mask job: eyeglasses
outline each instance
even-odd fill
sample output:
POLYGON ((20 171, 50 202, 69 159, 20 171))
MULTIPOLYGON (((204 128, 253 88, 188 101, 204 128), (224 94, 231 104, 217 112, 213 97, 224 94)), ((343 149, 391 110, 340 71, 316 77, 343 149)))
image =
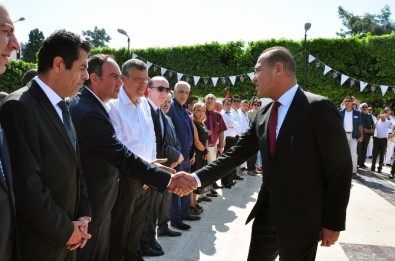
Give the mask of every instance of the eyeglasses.
POLYGON ((253 106, 261 106, 258 104, 253 104, 253 106))
POLYGON ((242 101, 240 100, 233 100, 232 102, 236 103, 240 103, 242 101))
POLYGON ((140 82, 141 83, 142 82, 147 83, 149 80, 149 78, 145 78, 135 77, 132 79, 136 82, 140 82))
POLYGON ((363 109, 367 109, 369 107, 360 107, 363 109))
POLYGON ((346 100, 343 102, 353 102, 350 100, 346 100))
POLYGON ((157 87, 149 87, 152 89, 157 89, 158 92, 167 92, 167 93, 171 92, 170 88, 167 88, 163 86, 159 86, 157 87))

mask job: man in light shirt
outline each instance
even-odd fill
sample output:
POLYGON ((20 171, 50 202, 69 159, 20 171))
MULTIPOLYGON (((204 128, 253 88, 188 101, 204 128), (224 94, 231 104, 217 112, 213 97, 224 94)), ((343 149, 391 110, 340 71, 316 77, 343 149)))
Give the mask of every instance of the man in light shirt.
POLYGON ((388 110, 384 111, 377 117, 375 133, 373 139, 373 154, 371 167, 371 171, 375 171, 376 169, 375 167, 377 158, 379 155, 379 165, 377 169, 377 173, 381 173, 384 162, 384 155, 386 151, 387 145, 388 129, 392 127, 392 125, 391 121, 387 119, 389 114, 388 115, 388 110))

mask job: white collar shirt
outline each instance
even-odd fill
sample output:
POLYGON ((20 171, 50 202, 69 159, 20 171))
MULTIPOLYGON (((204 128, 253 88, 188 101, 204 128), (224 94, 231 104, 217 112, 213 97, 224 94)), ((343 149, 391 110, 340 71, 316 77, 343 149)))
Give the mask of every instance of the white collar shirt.
POLYGON ((109 104, 111 108, 109 112, 110 118, 113 124, 118 139, 131 151, 147 161, 152 162, 156 157, 156 143, 154 127, 149 104, 145 97, 140 97, 137 103, 133 104, 122 87, 120 90, 119 98, 116 100, 111 100, 109 104))
POLYGON ((39 86, 44 92, 50 101, 52 105, 56 111, 62 121, 63 121, 62 111, 58 104, 59 102, 63 100, 55 91, 46 84, 37 76, 35 76, 34 80, 36 81, 39 86))
POLYGON ((237 136, 239 132, 240 126, 236 120, 234 118, 232 113, 231 112, 227 112, 223 110, 222 109, 221 114, 222 116, 227 128, 228 129, 224 131, 224 136, 227 137, 233 137, 237 136))
POLYGON ((388 136, 388 128, 392 127, 391 126, 391 122, 390 121, 386 119, 385 121, 377 120, 376 122, 375 137, 380 138, 387 138, 388 136))
POLYGON ((239 124, 239 128, 237 128, 237 135, 241 135, 242 131, 241 129, 242 121, 242 120, 241 116, 238 111, 233 108, 232 107, 230 111, 235 121, 239 124))
POLYGON ((95 98, 100 102, 103 107, 107 112, 107 114, 110 110, 110 107, 108 103, 107 101, 107 103, 103 103, 103 102, 90 88, 86 87, 85 88, 89 91, 90 91, 95 98))
POLYGON ((298 86, 297 84, 292 87, 280 97, 277 101, 281 103, 281 104, 278 108, 278 117, 276 131, 276 137, 277 139, 280 130, 288 111, 291 104, 293 100, 295 95, 298 88, 298 86))
POLYGON ((241 121, 240 123, 240 127, 241 133, 243 133, 248 129, 249 125, 248 115, 247 112, 245 113, 240 109, 239 108, 238 112, 240 116, 241 121))

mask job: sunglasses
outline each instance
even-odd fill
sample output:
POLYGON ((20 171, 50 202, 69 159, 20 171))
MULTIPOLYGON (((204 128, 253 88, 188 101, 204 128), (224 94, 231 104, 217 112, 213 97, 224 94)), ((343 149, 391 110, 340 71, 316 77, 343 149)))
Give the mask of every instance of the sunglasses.
POLYGON ((149 87, 152 89, 157 89, 158 92, 167 92, 167 93, 171 92, 170 88, 168 88, 161 86, 157 86, 159 87, 149 87))
POLYGON ((367 109, 369 107, 360 107, 363 109, 367 109))
POLYGON ((240 100, 233 100, 232 102, 236 103, 240 103, 242 101, 240 100))

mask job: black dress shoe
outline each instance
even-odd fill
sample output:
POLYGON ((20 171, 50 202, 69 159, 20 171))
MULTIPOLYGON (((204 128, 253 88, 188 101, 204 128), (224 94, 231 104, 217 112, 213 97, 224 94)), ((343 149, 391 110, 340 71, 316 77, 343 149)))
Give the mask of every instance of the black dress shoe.
POLYGON ((164 251, 159 251, 154 249, 148 245, 145 246, 141 248, 141 249, 143 256, 160 256, 164 255, 164 251))
POLYGON ((375 167, 372 167, 370 170, 374 172, 375 171, 375 167))
POLYGON ((210 192, 213 194, 218 194, 218 193, 215 189, 211 189, 210 192))
POLYGON ((230 182, 231 187, 232 186, 236 185, 236 181, 234 180, 230 182))
POLYGON ((360 163, 359 168, 366 168, 368 167, 364 164, 361 164, 360 163))
POLYGON ((163 249, 157 240, 153 239, 153 240, 149 242, 149 246, 155 250, 159 251, 163 251, 163 249))
POLYGON ((196 221, 201 219, 201 217, 199 216, 193 215, 189 215, 184 218, 182 219, 186 220, 191 221, 196 221))
POLYGON ((177 237, 182 235, 182 233, 180 232, 175 231, 168 229, 162 232, 158 232, 158 234, 157 232, 158 236, 162 236, 177 237))
POLYGON ((212 187, 216 189, 220 189, 224 187, 225 186, 220 186, 216 183, 214 183, 213 182, 212 187))
POLYGON ((394 179, 394 173, 391 173, 389 177, 389 179, 394 179))
POLYGON ((228 189, 231 189, 232 187, 232 185, 230 184, 225 184, 224 187, 228 189))
POLYGON ((218 197, 218 195, 217 194, 209 193, 207 194, 206 195, 206 196, 211 197, 218 197))
POLYGON ((235 175, 234 179, 237 180, 243 180, 245 179, 237 175, 235 175))
POLYGON ((192 227, 184 223, 171 223, 171 227, 172 226, 178 229, 183 230, 188 230, 192 227))
POLYGON ((379 168, 377 169, 377 173, 381 173, 383 171, 381 170, 383 169, 379 168))

